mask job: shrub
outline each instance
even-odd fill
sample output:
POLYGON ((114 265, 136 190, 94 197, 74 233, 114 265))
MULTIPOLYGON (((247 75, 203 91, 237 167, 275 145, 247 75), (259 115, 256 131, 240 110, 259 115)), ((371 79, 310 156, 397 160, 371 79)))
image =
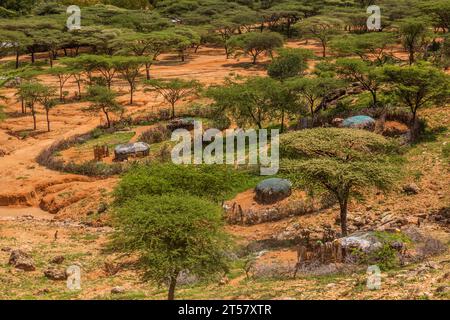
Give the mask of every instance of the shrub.
POLYGON ((138 140, 149 144, 157 143, 161 142, 170 138, 170 134, 171 134, 170 130, 165 126, 161 124, 159 124, 142 133, 138 140))
POLYGON ((189 194, 194 196, 205 197, 217 201, 221 201, 231 197, 236 193, 254 187, 260 178, 256 175, 243 171, 237 171, 230 167, 216 165, 177 165, 170 163, 163 164, 137 165, 124 175, 115 191, 116 202, 119 204, 134 197, 138 194, 157 195, 161 195, 166 193, 189 194))

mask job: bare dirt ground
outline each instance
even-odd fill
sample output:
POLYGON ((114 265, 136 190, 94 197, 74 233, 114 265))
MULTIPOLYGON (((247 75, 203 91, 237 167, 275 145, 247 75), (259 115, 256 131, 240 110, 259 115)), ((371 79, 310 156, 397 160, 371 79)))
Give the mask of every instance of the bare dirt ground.
MULTIPOLYGON (((111 229, 104 226, 103 202, 107 202, 118 178, 98 179, 52 171, 37 164, 35 158, 44 149, 59 139, 90 131, 103 121, 102 117, 82 112, 87 104, 72 101, 55 107, 51 113, 52 132, 46 132, 45 114, 39 113, 37 126, 40 131, 37 135, 22 133, 33 126, 31 116, 18 114, 20 107, 11 88, 1 92, 9 98, 7 106, 8 119, 0 124, 0 148, 7 153, 0 161, 0 298, 41 299, 113 298, 146 299, 165 298, 165 289, 140 281, 139 272, 134 269, 131 258, 116 257, 103 251, 111 229), (43 270, 52 264, 48 260, 57 255, 62 255, 66 258, 60 268, 76 263, 82 266, 82 291, 68 291, 64 281, 53 281, 44 277, 43 270), (23 248, 31 253, 36 263, 36 272, 23 272, 8 265, 8 257, 12 248, 23 248), (109 292, 113 286, 125 287, 125 294, 113 295, 109 292), (116 265, 117 272, 111 272, 110 264, 116 265)), ((361 272, 292 279, 246 279, 240 265, 233 268, 229 283, 221 286, 213 284, 181 287, 178 298, 274 299, 404 299, 449 298, 446 286, 450 286, 450 254, 447 252, 424 263, 384 273, 382 290, 370 291, 365 288, 365 274, 361 272)), ((368 194, 365 203, 350 203, 350 220, 363 218, 374 224, 389 215, 396 219, 402 218, 415 225, 419 218, 448 207, 450 203, 450 179, 448 158, 444 157, 443 147, 450 142, 448 132, 440 133, 440 128, 450 126, 448 107, 422 111, 421 116, 426 118, 434 133, 429 140, 414 147, 407 154, 407 178, 402 183, 415 182, 421 190, 418 195, 408 196, 398 190, 386 196, 379 194, 368 194)), ((198 80, 205 85, 219 83, 232 73, 247 75, 265 74, 263 63, 253 67, 247 58, 226 60, 222 49, 201 48, 182 64, 175 56, 165 55, 151 69, 152 78, 177 77, 198 80)), ((283 237, 294 223, 303 228, 320 231, 323 225, 336 227, 337 206, 321 212, 252 226, 228 226, 226 230, 247 242, 283 237)), ((135 116, 167 107, 161 98, 151 93, 144 93, 140 87, 133 105, 127 107, 127 113, 135 116)), ((295 260, 294 247, 262 253, 261 260, 276 263, 293 264, 295 260)), ((448 245, 449 239, 448 227, 429 221, 420 226, 425 232, 434 235, 448 245)), ((118 100, 126 104, 129 98, 125 84, 117 81, 113 87, 123 93, 118 100)), ((69 82, 65 89, 72 95, 77 91, 74 83, 69 82)), ((307 46, 319 55, 320 47, 310 41, 307 46)), ((56 85, 56 78, 42 77, 46 83, 56 85)), ((243 201, 249 203, 248 194, 242 194, 243 201)), ((178 108, 184 108, 189 101, 184 101, 178 108)), ((300 43, 290 43, 294 48, 300 43)))

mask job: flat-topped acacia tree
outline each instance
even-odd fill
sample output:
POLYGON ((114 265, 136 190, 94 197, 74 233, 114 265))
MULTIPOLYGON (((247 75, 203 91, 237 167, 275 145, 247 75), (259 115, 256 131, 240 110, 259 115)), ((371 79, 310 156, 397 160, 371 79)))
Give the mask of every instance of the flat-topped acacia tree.
POLYGON ((175 106, 178 101, 184 98, 197 94, 200 88, 199 82, 195 80, 186 80, 176 78, 178 79, 157 79, 149 80, 145 82, 146 90, 145 88, 145 92, 152 91, 156 92, 163 97, 165 101, 171 105, 171 118, 175 118, 175 106))
POLYGON ((141 194, 127 201, 114 210, 113 219, 116 229, 113 239, 112 247, 117 250, 137 254, 139 258, 139 264, 144 271, 144 279, 168 286, 168 300, 174 300, 176 287, 179 275, 183 272, 202 277, 227 271, 227 260, 225 252, 229 246, 228 238, 222 228, 222 212, 219 206, 205 199, 193 196, 172 194, 154 195, 141 194))
POLYGON ((271 56, 274 50, 283 46, 283 37, 279 34, 275 32, 249 32, 240 35, 236 35, 230 38, 227 43, 228 47, 234 50, 238 50, 242 51, 246 55, 252 56, 252 63, 256 64, 259 56, 264 53, 271 56))
POLYGON ((107 128, 111 127, 111 123, 110 116, 111 113, 119 113, 123 111, 123 106, 115 100, 116 93, 106 87, 102 86, 93 86, 88 88, 88 100, 92 102, 90 106, 83 111, 90 112, 101 112, 105 115, 107 122, 107 128))
POLYGON ((140 69, 147 64, 151 62, 151 58, 146 56, 136 56, 138 57, 131 56, 125 57, 119 56, 114 58, 114 64, 115 68, 122 78, 128 82, 130 89, 130 104, 133 104, 133 94, 136 89, 137 81, 140 74, 140 69))
POLYGON ((387 65, 382 69, 383 81, 388 85, 386 91, 395 95, 401 103, 410 110, 412 116, 411 123, 412 128, 415 124, 418 110, 427 106, 435 104, 444 105, 450 100, 450 76, 438 69, 427 64, 420 64, 404 67, 391 65, 387 65))
POLYGON ((295 24, 294 26, 303 37, 311 37, 317 39, 321 43, 322 49, 322 56, 326 58, 326 49, 330 40, 332 39, 332 37, 340 33, 343 23, 341 20, 332 17, 326 16, 314 16, 303 20, 295 24))
POLYGON ((326 190, 335 196, 339 203, 340 211, 340 220, 342 235, 346 236, 348 232, 347 225, 347 214, 349 201, 352 197, 361 196, 363 190, 373 187, 384 191, 390 189, 394 184, 398 170, 387 157, 394 149, 393 144, 380 135, 366 131, 357 129, 325 128, 314 128, 285 134, 280 136, 280 153, 282 157, 281 169, 294 181, 301 186, 308 186, 313 189, 326 190))

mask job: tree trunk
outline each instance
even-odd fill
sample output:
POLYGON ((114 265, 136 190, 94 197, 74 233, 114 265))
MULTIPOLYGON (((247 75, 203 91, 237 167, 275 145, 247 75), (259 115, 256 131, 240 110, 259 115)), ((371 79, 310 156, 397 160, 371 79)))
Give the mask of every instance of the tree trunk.
POLYGON ((323 52, 322 50, 322 55, 325 59, 326 55, 326 48, 325 43, 322 42, 322 46, 323 52))
POLYGON ((31 59, 32 65, 35 61, 35 57, 34 52, 31 52, 31 59))
POLYGON ((411 50, 409 53, 409 65, 412 65, 414 62, 414 51, 411 50))
POLYGON ((339 200, 340 208, 340 220, 342 236, 346 237, 348 233, 347 230, 347 214, 348 198, 344 198, 346 199, 341 199, 339 200))
POLYGON ((172 119, 175 118, 175 103, 170 104, 172 105, 172 112, 171 117, 172 119))
POLYGON ((376 91, 371 91, 372 96, 373 100, 373 107, 376 107, 377 105, 377 98, 376 91))
POLYGON ((34 106, 32 106, 31 109, 33 120, 33 130, 36 130, 37 129, 36 122, 36 116, 34 108, 34 106))
POLYGON ((49 52, 50 67, 52 68, 53 66, 53 56, 51 52, 49 52))
POLYGON ((46 110, 46 114, 47 126, 48 132, 50 132, 50 125, 49 116, 49 112, 50 111, 46 110))
POLYGON ((145 64, 146 72, 146 79, 149 80, 150 80, 150 66, 149 64, 145 64))
POLYGON ((24 105, 24 101, 22 97, 21 99, 21 109, 23 114, 26 114, 26 110, 24 105))
POLYGON ((109 117, 108 112, 104 110, 105 111, 103 111, 106 117, 107 123, 107 127, 110 128, 111 126, 109 117))
POLYGON ((130 87, 130 105, 133 104, 133 94, 134 92, 132 84, 130 87))
POLYGON ((171 276, 170 279, 168 294, 168 300, 175 300, 175 296, 176 280, 177 277, 175 276, 171 276))
POLYGON ((282 109, 281 120, 280 133, 283 133, 284 131, 284 121, 285 113, 284 109, 282 109))
POLYGON ((81 87, 80 80, 75 81, 77 82, 78 92, 78 99, 81 100, 81 87))

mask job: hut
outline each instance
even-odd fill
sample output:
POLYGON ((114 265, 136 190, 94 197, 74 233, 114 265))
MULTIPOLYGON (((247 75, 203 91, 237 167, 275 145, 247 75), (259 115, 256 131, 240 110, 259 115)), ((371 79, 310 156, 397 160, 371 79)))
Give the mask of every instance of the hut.
POLYGON ((120 144, 115 147, 114 151, 115 157, 114 161, 121 161, 128 160, 128 157, 144 157, 149 155, 150 146, 147 144, 143 142, 136 142, 134 143, 120 144))

